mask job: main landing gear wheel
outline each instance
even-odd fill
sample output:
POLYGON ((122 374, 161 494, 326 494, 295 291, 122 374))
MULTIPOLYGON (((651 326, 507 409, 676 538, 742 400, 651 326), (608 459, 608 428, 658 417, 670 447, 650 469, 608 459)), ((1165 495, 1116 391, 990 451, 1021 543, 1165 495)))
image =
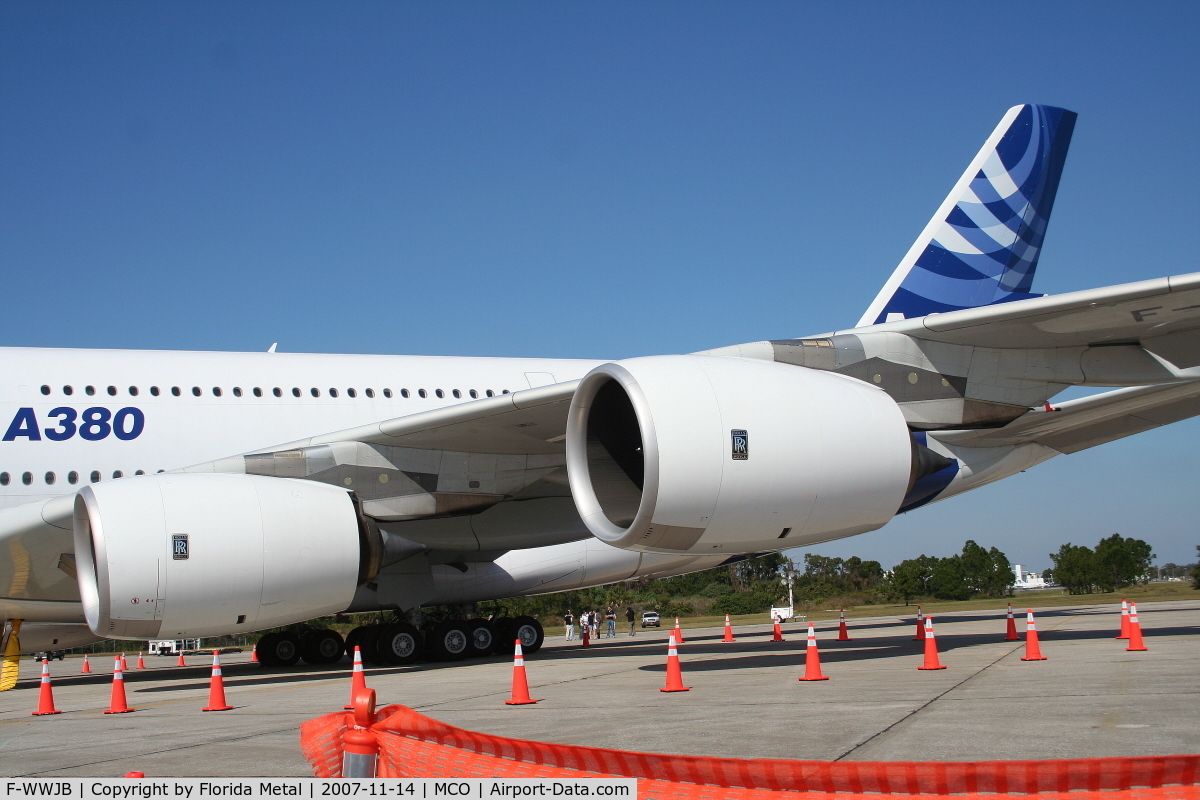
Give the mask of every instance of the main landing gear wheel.
POLYGON ((484 619, 477 618, 466 622, 469 638, 469 657, 482 657, 490 655, 494 652, 498 642, 498 636, 495 628, 491 622, 484 619))
POLYGON ((434 660, 443 661, 456 661, 464 659, 467 655, 470 645, 469 629, 465 623, 448 621, 437 624, 426 645, 430 655, 434 660))
POLYGON ((304 661, 312 665, 337 663, 345 650, 345 644, 340 634, 332 630, 314 630, 303 633, 300 638, 300 654, 304 661))
POLYGON ((368 625, 353 629, 348 636, 348 646, 352 657, 353 653, 351 642, 357 645, 360 649, 362 658, 364 662, 376 665, 386 665, 380 658, 376 646, 382 625, 368 625))
POLYGON ((495 634, 495 640, 493 652, 498 655, 512 655, 514 636, 512 629, 513 618, 502 617, 491 621, 495 634))
MULTIPOLYGON (((511 627, 512 636, 509 638, 514 641, 520 640, 524 654, 537 653, 544 641, 544 631, 539 621, 530 616, 518 616, 512 620, 511 627)), ((514 648, 510 643, 509 652, 514 648)))
POLYGON ((413 663, 419 659, 422 651, 422 638, 418 629, 407 623, 401 622, 381 625, 376 636, 374 649, 380 662, 389 665, 404 665, 413 663))
POLYGON ((274 667, 295 665, 300 660, 300 640, 294 633, 271 633, 262 637, 257 644, 258 657, 261 664, 274 667))

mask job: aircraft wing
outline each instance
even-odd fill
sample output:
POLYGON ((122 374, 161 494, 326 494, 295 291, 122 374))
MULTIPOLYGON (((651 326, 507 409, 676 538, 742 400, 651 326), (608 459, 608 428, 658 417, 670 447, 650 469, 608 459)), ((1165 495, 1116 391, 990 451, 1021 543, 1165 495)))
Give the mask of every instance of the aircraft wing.
POLYGON ((1113 343, 1137 342, 1181 368, 1200 365, 1200 334, 1192 332, 1200 328, 1200 272, 1183 275, 947 312, 872 326, 872 330, 901 333, 923 340, 995 348, 1057 348, 1113 343))
POLYGON ((1190 382, 1119 389, 1059 404, 1054 411, 1033 411, 1001 428, 940 432, 935 437, 947 443, 972 447, 998 447, 1031 443, 1040 444, 1064 454, 1072 453, 1200 414, 1200 382, 1190 382))

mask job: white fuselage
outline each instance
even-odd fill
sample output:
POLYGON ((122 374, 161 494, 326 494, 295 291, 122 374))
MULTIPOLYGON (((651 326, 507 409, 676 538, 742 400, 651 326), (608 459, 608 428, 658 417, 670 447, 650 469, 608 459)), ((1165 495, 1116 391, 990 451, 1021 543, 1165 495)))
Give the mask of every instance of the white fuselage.
POLYGON ((0 485, 0 509, 68 493, 91 481, 174 469, 277 445, 306 437, 469 401, 473 390, 479 397, 579 378, 599 362, 582 360, 406 356, 0 348, 0 431, 0 485), (112 431, 113 420, 121 422, 121 431, 112 431))

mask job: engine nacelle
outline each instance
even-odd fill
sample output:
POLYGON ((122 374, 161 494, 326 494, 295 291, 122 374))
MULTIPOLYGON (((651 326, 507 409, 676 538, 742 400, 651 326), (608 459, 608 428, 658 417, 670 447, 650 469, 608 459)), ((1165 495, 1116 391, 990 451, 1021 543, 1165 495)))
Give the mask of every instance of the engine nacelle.
POLYGON ((875 386, 829 372, 749 359, 684 355, 647 357, 600 365, 584 377, 573 399, 568 422, 566 444, 570 486, 582 519, 595 536, 614 546, 653 552, 745 553, 829 540, 877 529, 895 516, 913 477, 913 443, 898 405, 875 386))
POLYGON ((77 493, 74 516, 75 549, 80 592, 88 625, 98 636, 135 639, 194 637, 255 630, 289 624, 347 608, 354 594, 364 558, 369 560, 371 548, 363 545, 358 513, 348 492, 317 482, 246 475, 204 474, 159 474, 88 485, 77 493))

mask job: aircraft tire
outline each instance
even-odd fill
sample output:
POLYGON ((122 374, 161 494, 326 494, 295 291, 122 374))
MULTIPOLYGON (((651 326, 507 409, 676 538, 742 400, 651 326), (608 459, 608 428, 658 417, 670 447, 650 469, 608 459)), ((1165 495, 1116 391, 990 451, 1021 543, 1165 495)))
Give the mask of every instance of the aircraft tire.
MULTIPOLYGON (((544 642, 544 629, 538 620, 529 616, 518 616, 512 620, 510 641, 521 640, 523 654, 536 653, 544 642)), ((508 652, 511 653, 514 646, 510 644, 508 652)))
POLYGON ((379 626, 379 631, 375 638, 375 651, 380 661, 388 665, 405 665, 415 663, 421 656, 424 648, 423 637, 417 628, 407 623, 399 622, 379 626))
POLYGON ((464 623, 456 621, 447 621, 438 624, 428 638, 426 644, 427 652, 432 659, 438 661, 458 661, 466 658, 470 647, 469 627, 464 623))
POLYGON ((313 665, 338 663, 345 651, 345 644, 340 634, 333 630, 315 630, 307 632, 300 637, 300 655, 305 662, 313 665))
POLYGON ((295 665, 300 660, 300 642, 298 637, 292 633, 275 632, 265 635, 257 643, 258 657, 261 664, 272 667, 289 666, 295 665))
POLYGON ((376 646, 383 625, 376 624, 361 627, 357 642, 364 662, 378 666, 387 666, 381 659, 376 646))
POLYGON ((512 630, 513 618, 502 617, 491 621, 495 632, 495 642, 493 652, 498 655, 512 655, 514 636, 512 630))
POLYGON ((470 642, 468 657, 474 658, 487 656, 494 653, 497 645, 498 637, 496 628, 490 621, 476 617, 466 623, 470 642))

